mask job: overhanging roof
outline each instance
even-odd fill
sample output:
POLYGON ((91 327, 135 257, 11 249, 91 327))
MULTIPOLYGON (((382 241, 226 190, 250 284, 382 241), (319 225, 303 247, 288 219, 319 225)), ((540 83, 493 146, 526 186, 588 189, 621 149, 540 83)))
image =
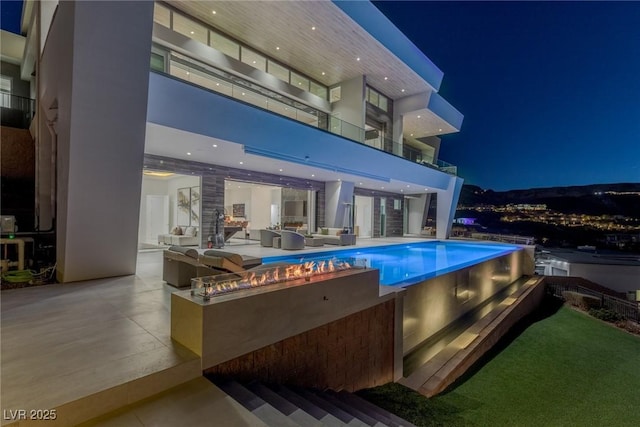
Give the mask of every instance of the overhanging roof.
POLYGON ((178 0, 168 2, 175 7, 281 62, 297 68, 314 79, 328 86, 362 75, 366 75, 368 83, 394 100, 409 95, 438 89, 443 73, 376 8, 370 2, 353 2, 359 5, 349 5, 326 0, 304 1, 198 1, 178 0))

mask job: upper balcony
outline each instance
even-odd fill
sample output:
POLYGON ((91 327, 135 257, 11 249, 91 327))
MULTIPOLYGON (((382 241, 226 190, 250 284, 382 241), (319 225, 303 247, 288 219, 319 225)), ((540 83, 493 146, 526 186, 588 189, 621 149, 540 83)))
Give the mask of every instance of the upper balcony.
MULTIPOLYGON (((257 92, 249 92, 247 87, 219 79, 210 81, 206 84, 215 87, 215 91, 168 75, 152 72, 150 78, 148 109, 148 121, 161 126, 167 131, 162 135, 148 132, 147 149, 149 153, 261 171, 274 160, 297 165, 302 169, 330 171, 342 174, 343 178, 377 183, 377 188, 385 189, 386 183, 402 183, 405 192, 419 192, 448 189, 451 175, 434 166, 426 167, 418 163, 350 139, 346 139, 341 134, 366 137, 364 131, 344 123, 326 121, 307 110, 297 108, 283 99, 276 100, 257 92), (228 151, 218 150, 223 144, 228 151), (199 134, 213 139, 200 138, 199 134)), ((181 72, 191 77, 198 69, 190 68, 181 72)), ((205 78, 199 73, 198 79, 205 78)))
POLYGON ((314 127, 336 134, 355 142, 401 157, 428 167, 437 168, 447 173, 455 175, 457 170, 448 163, 427 158, 407 147, 390 139, 378 135, 372 136, 371 132, 355 125, 331 116, 325 112, 307 105, 269 89, 265 88, 245 79, 174 51, 170 51, 155 47, 156 52, 164 51, 161 55, 157 53, 152 54, 152 65, 155 71, 169 74, 175 77, 255 106, 314 127))

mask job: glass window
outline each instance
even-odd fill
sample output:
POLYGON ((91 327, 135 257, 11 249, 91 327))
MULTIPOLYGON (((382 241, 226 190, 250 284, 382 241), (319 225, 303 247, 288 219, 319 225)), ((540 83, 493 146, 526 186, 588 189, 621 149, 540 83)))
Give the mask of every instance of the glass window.
POLYGON ((323 99, 327 99, 327 87, 323 86, 312 81, 310 83, 310 92, 317 96, 321 97, 323 99))
POLYGON ((309 80, 306 78, 296 73, 292 72, 291 73, 291 79, 290 83, 295 86, 303 90, 308 91, 309 91, 309 80))
POLYGON ((371 89, 369 96, 369 102, 374 105, 377 106, 378 106, 379 96, 380 95, 376 92, 372 90, 371 89))
POLYGON ((272 75, 285 82, 289 83, 289 70, 286 68, 272 61, 268 61, 268 68, 267 72, 272 75))
POLYGON ((152 52, 151 55, 151 59, 150 66, 151 70, 157 71, 164 72, 164 64, 165 60, 163 55, 156 53, 152 52))
POLYGON ((380 96, 379 103, 379 108, 386 112, 387 110, 388 112, 388 99, 384 96, 380 96))
POLYGON ((154 13, 154 22, 158 23, 170 29, 170 10, 163 6, 155 2, 154 13))
POLYGON ((239 59, 240 46, 236 43, 229 39, 215 32, 211 31, 210 34, 210 46, 226 55, 235 59, 239 59))
POLYGON ((0 76, 0 107, 6 107, 11 108, 11 101, 12 81, 11 77, 5 76, 0 76))
POLYGON ((205 44, 207 44, 208 30, 204 26, 182 16, 174 13, 173 18, 173 30, 190 38, 205 44))
POLYGON ((266 58, 256 52, 242 46, 241 51, 241 61, 259 70, 266 71, 266 58))

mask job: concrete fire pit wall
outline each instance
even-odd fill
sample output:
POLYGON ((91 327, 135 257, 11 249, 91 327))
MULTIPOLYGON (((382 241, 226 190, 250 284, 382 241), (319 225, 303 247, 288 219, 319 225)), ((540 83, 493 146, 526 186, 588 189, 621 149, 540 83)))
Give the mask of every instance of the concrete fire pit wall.
POLYGON ((394 299, 396 294, 379 296, 379 272, 375 269, 340 271, 308 282, 301 279, 265 287, 236 292, 211 298, 207 303, 190 295, 190 291, 182 291, 172 294, 171 309, 171 337, 201 357, 203 370, 247 354, 310 330, 329 324, 345 317, 394 299))
POLYGON ((522 276, 526 270, 530 270, 530 262, 526 250, 522 249, 515 252, 492 259, 470 267, 456 271, 407 287, 404 300, 403 321, 403 354, 407 355, 421 343, 522 276))

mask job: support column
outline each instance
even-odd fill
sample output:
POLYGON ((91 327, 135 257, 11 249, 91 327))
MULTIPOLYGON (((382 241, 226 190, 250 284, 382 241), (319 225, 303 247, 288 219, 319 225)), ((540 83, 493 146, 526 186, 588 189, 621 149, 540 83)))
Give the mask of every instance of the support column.
MULTIPOLYGON (((337 181, 325 182, 325 227, 336 228, 340 228, 350 225, 345 222, 345 215, 347 213, 347 205, 353 204, 353 197, 355 185, 353 182, 337 181)), ((353 212, 352 207, 348 212, 353 212)))
POLYGON ((69 282, 130 274, 135 274, 137 252, 138 226, 146 122, 153 9, 154 3, 146 1, 112 2, 107 1, 60 2, 50 29, 42 58, 40 95, 47 94, 58 107, 57 133, 58 155, 57 170, 57 275, 60 282, 69 282))
POLYGON ((437 200, 436 237, 439 239, 448 239, 450 235, 452 223, 454 218, 461 190, 464 180, 460 178, 452 176, 446 191, 438 191, 437 196, 437 200))

